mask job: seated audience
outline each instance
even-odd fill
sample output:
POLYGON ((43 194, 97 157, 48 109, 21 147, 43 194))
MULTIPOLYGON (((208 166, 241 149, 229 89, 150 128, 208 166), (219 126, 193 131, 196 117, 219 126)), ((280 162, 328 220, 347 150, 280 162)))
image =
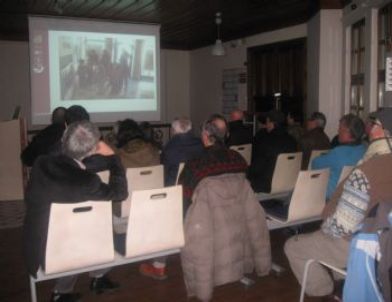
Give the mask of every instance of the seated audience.
POLYGON ((248 126, 244 125, 243 118, 244 120, 244 114, 242 110, 237 109, 232 111, 230 115, 229 130, 229 136, 226 143, 228 146, 237 145, 250 144, 252 143, 253 135, 252 128, 248 126))
POLYGON ((296 141, 298 145, 304 133, 304 130, 302 126, 301 125, 301 120, 299 116, 294 113, 288 113, 287 118, 287 131, 289 135, 291 135, 296 141))
POLYGON ((152 166, 160 164, 160 158, 159 149, 146 139, 143 132, 135 121, 130 119, 127 119, 122 121, 118 122, 118 131, 116 137, 117 143, 115 151, 120 157, 124 167, 129 168, 152 166))
MULTIPOLYGON (((87 121, 71 123, 64 133, 62 140, 62 154, 48 155, 39 157, 34 164, 26 193, 26 213, 24 225, 24 255, 28 266, 28 270, 31 275, 36 276, 37 271, 45 262, 45 253, 51 202, 71 203, 91 200, 114 201, 119 201, 127 198, 127 182, 124 169, 119 158, 115 155, 108 145, 99 141, 100 133, 96 126, 87 121), (96 173, 81 161, 89 156, 99 159, 106 164, 110 171, 109 184, 104 184, 96 173)), ((72 292, 78 276, 71 276, 58 279, 50 301, 62 302, 66 301, 70 302, 79 301, 80 295, 72 292)), ((118 284, 111 281, 106 275, 108 269, 90 272, 92 279, 90 289, 96 293, 117 288, 118 284)))
POLYGON ((161 134, 160 134, 159 130, 155 131, 154 128, 150 122, 145 121, 140 123, 139 122, 139 126, 142 131, 144 135, 145 140, 149 142, 154 145, 154 146, 160 150, 162 149, 162 142, 158 140, 161 134))
MULTIPOLYGON (((390 142, 390 134, 392 130, 392 108, 385 108, 372 115, 373 120, 369 132, 369 137, 372 142, 384 141, 388 147, 381 154, 374 153, 355 168, 344 183, 339 184, 329 203, 325 207, 323 214, 324 220, 320 229, 314 233, 299 235, 289 239, 285 245, 285 251, 292 269, 298 281, 302 281, 305 263, 310 259, 324 261, 338 268, 346 268, 351 238, 354 233, 360 229, 364 219, 379 203, 392 201, 392 146, 390 142)), ((326 268, 314 262, 309 271, 308 281, 306 285, 306 293, 310 296, 326 296, 331 295, 334 283, 326 268)))
POLYGON ((90 117, 88 112, 87 112, 85 108, 79 105, 73 105, 66 110, 65 117, 65 121, 67 126, 75 122, 84 121, 90 121, 90 117))
POLYGON ((181 264, 188 297, 195 296, 201 301, 210 301, 213 295, 213 288, 227 283, 238 281, 246 274, 254 272, 258 276, 267 276, 271 268, 271 252, 269 234, 265 213, 256 199, 244 172, 225 173, 215 176, 206 177, 198 183, 192 197, 192 203, 187 211, 184 225, 185 245, 181 250, 181 264))
MULTIPOLYGON (((183 171, 180 176, 179 183, 183 185, 184 204, 183 208, 184 214, 191 203, 193 192, 199 182, 206 177, 214 175, 218 175, 226 173, 242 173, 246 171, 247 164, 240 154, 234 151, 230 150, 226 147, 225 142, 227 131, 227 124, 225 118, 217 114, 213 114, 208 121, 203 124, 201 136, 204 148, 198 156, 186 162, 183 171)), ((156 259, 151 263, 143 263, 139 268, 140 273, 157 280, 163 280, 167 278, 166 271, 166 257, 161 257, 156 259)))
POLYGON ((179 183, 183 185, 184 211, 185 213, 191 202, 193 193, 198 183, 203 179, 209 176, 219 175, 227 173, 244 173, 247 168, 247 163, 240 154, 227 148, 225 144, 225 140, 227 135, 227 123, 224 117, 215 113, 202 126, 201 138, 204 148, 204 150, 199 157, 189 161, 185 165, 180 177, 179 183))
MULTIPOLYGON (((374 112, 370 113, 365 124, 365 130, 369 143, 366 151, 362 159, 358 163, 358 165, 363 163, 375 155, 387 154, 390 153, 392 142, 392 138, 386 139, 383 134, 380 134, 374 126, 378 124, 378 119, 377 115, 378 113, 374 112)), ((384 108, 382 112, 387 112, 390 108, 384 108)))
POLYGON ((286 153, 295 152, 297 149, 297 145, 294 138, 288 134, 284 126, 285 121, 285 117, 283 113, 278 111, 270 111, 266 117, 266 134, 256 135, 253 144, 252 161, 248 173, 248 177, 251 183, 253 189, 257 192, 270 192, 271 188, 271 184, 276 162, 278 155, 282 153, 286 153))
POLYGON ((161 156, 161 161, 164 166, 165 176, 165 186, 170 186, 175 185, 179 165, 181 162, 185 162, 201 154, 203 147, 200 138, 195 137, 192 132, 192 122, 187 118, 175 118, 171 125, 171 131, 172 137, 163 150, 161 156))
POLYGON ((366 150, 366 146, 362 144, 362 140, 364 133, 364 123, 360 118, 352 114, 348 114, 341 117, 339 124, 338 137, 340 145, 332 149, 326 154, 315 158, 311 164, 312 169, 317 169, 330 168, 330 174, 328 184, 326 197, 329 199, 335 190, 343 167, 346 166, 355 166, 358 161, 362 158, 366 150))
POLYGON ((57 107, 52 113, 51 124, 38 133, 21 153, 21 159, 24 165, 31 167, 38 156, 47 154, 51 153, 55 153, 60 151, 61 143, 61 138, 65 129, 65 116, 66 108, 62 107, 57 107))
POLYGON ((303 153, 302 168, 303 170, 307 170, 312 150, 323 150, 330 149, 330 142, 328 136, 325 134, 324 129, 326 125, 326 118, 324 114, 320 112, 314 112, 311 116, 307 122, 307 132, 303 136, 301 140, 299 145, 300 149, 303 153))
POLYGON ((52 114, 52 124, 47 127, 34 137, 31 143, 23 151, 21 155, 22 162, 27 166, 32 166, 36 158, 41 155, 60 153, 61 149, 61 138, 67 125, 77 121, 90 120, 89 115, 83 107, 78 105, 74 105, 66 109, 63 107, 59 107, 54 110, 52 114))

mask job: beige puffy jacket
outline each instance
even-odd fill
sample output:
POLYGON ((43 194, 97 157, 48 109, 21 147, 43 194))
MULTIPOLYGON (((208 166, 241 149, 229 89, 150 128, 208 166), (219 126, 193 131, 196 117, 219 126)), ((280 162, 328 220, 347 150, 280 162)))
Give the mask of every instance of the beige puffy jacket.
POLYGON ((184 229, 185 235, 185 245, 181 252, 181 259, 188 296, 196 295, 201 301, 209 301, 212 297, 213 287, 241 279, 244 274, 254 271, 260 276, 267 275, 271 268, 271 254, 269 234, 264 211, 257 201, 247 179, 243 173, 236 173, 204 178, 198 185, 193 196, 193 201, 186 214, 184 229))

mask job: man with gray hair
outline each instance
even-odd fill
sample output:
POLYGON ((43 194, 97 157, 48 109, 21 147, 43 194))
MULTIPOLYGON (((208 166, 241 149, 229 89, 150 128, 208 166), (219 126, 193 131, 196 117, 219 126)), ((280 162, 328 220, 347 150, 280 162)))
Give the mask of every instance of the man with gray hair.
POLYGON ((161 157, 161 161, 164 166, 165 178, 165 186, 170 186, 175 184, 179 165, 181 162, 185 162, 200 155, 203 149, 203 147, 200 139, 195 137, 192 131, 192 124, 190 120, 184 116, 180 118, 175 118, 172 122, 171 127, 173 136, 163 149, 161 157))
POLYGON ((204 148, 204 150, 200 157, 189 161, 185 164, 183 172, 180 176, 179 183, 183 185, 184 211, 186 211, 191 202, 193 193, 196 187, 201 180, 209 176, 213 176, 228 173, 245 173, 247 168, 247 163, 240 154, 235 151, 231 150, 226 147, 225 142, 227 135, 227 123, 224 117, 215 113, 206 121, 202 124, 201 138, 204 148))
MULTIPOLYGON (((67 128, 62 138, 62 153, 42 156, 35 161, 31 173, 31 177, 26 192, 26 213, 24 225, 24 253, 29 273, 35 277, 39 267, 44 265, 46 244, 51 202, 72 203, 91 200, 114 201, 124 200, 128 195, 125 171, 119 158, 114 154, 112 149, 100 140, 100 133, 97 127, 88 121, 73 122, 67 128), (101 181, 98 175, 87 167, 99 159, 110 171, 110 175, 108 184, 101 181)), ((51 300, 59 302, 66 301, 70 302, 79 301, 80 295, 72 292, 77 276, 58 278, 51 300)), ((105 275, 108 270, 89 273, 93 279, 89 288, 96 293, 101 293, 107 290, 115 289, 119 285, 109 280, 105 275)))

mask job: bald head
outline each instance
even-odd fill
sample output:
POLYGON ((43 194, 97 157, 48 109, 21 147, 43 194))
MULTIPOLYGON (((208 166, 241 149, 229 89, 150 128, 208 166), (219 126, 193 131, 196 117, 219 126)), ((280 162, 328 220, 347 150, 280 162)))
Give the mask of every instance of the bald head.
POLYGON ((236 109, 232 111, 230 115, 230 120, 233 121, 243 120, 244 116, 244 114, 242 110, 236 109))

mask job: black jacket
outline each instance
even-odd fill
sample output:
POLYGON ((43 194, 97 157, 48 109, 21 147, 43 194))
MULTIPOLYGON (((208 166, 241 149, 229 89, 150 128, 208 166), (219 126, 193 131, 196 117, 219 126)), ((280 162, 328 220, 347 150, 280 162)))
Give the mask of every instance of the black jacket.
POLYGON ((203 146, 200 139, 195 137, 191 132, 189 132, 182 134, 177 134, 167 143, 162 152, 161 161, 164 166, 165 178, 165 186, 169 186, 174 185, 176 180, 179 164, 179 163, 184 162, 199 156, 203 151, 203 146))
POLYGON ((109 184, 103 183, 95 173, 88 169, 82 169, 75 160, 64 155, 49 155, 39 157, 32 168, 30 181, 25 195, 26 209, 26 213, 24 225, 24 254, 27 264, 29 273, 34 276, 38 270, 39 266, 44 264, 44 260, 49 220, 50 206, 52 202, 62 202, 66 203, 81 202, 91 200, 100 200, 105 201, 125 199, 128 195, 125 171, 118 157, 114 155, 106 157, 97 155, 93 157, 106 164, 100 164, 102 169, 104 166, 109 167, 110 173, 109 184))
POLYGON ((287 133, 285 129, 281 128, 277 128, 269 132, 262 131, 256 134, 253 145, 251 166, 249 167, 248 176, 252 186, 255 192, 270 192, 271 188, 271 182, 277 158, 279 154, 284 153, 296 152, 297 146, 295 139, 287 133))
POLYGON ((21 155, 21 159, 24 165, 28 166, 32 166, 37 157, 41 155, 45 155, 49 154, 60 153, 61 149, 61 139, 65 129, 64 125, 55 124, 51 124, 45 128, 35 136, 27 147, 22 151, 21 155))
POLYGON ((253 135, 252 128, 244 125, 242 121, 240 120, 238 121, 233 121, 229 123, 229 137, 226 143, 229 146, 235 145, 250 144, 252 143, 253 135))

